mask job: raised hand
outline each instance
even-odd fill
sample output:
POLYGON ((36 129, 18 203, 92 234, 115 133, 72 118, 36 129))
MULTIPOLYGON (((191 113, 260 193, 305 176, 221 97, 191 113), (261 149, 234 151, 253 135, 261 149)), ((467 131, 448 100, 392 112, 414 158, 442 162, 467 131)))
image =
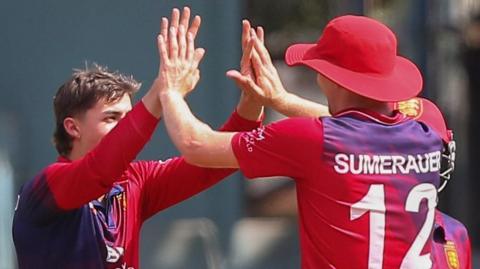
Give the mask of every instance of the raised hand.
MULTIPOLYGON (((244 48, 242 57, 241 72, 234 70, 227 71, 227 77, 232 78, 243 92, 242 96, 248 96, 243 99, 253 99, 262 105, 270 107, 279 112, 289 117, 309 117, 330 116, 329 111, 327 106, 307 100, 287 92, 283 86, 277 71, 273 64, 268 51, 264 45, 263 38, 263 28, 260 34, 257 27, 257 31, 250 29, 249 38, 243 38, 242 41, 247 40, 246 42, 241 42, 244 48), (247 66, 247 62, 252 64, 247 66)), ((246 29, 244 28, 244 34, 246 29)))
MULTIPOLYGON (((252 47, 248 45, 251 39, 250 31, 253 30, 248 20, 242 20, 242 55, 240 63, 240 70, 241 74, 249 77, 253 80, 255 80, 254 72, 251 65, 252 47)), ((256 34, 262 43, 264 42, 264 29, 259 25, 256 29, 256 34)))
POLYGON ((201 23, 201 18, 197 15, 189 26, 190 16, 190 9, 186 6, 181 14, 177 8, 172 10, 170 28, 168 18, 162 18, 160 33, 157 39, 160 58, 160 64, 159 73, 157 78, 160 92, 169 91, 176 91, 184 96, 194 89, 200 78, 200 72, 198 68, 199 64, 203 57, 205 52, 204 48, 195 48, 194 42, 201 23))
POLYGON ((263 105, 269 106, 273 106, 273 103, 282 98, 287 93, 284 88, 279 77, 278 73, 271 60, 268 50, 265 48, 263 40, 263 29, 255 31, 251 28, 249 32, 248 38, 244 38, 246 28, 244 23, 242 42, 243 51, 241 63, 241 68, 240 72, 233 70, 227 71, 227 77, 233 79, 239 87, 248 95, 252 96, 263 105))

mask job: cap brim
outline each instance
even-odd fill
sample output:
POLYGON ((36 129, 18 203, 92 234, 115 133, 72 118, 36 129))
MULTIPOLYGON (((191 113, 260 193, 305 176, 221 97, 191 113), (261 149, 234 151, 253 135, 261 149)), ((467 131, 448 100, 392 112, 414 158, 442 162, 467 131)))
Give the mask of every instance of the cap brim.
POLYGON ((370 74, 362 73, 349 70, 340 66, 335 65, 326 60, 320 59, 305 59, 305 54, 310 50, 315 49, 316 44, 295 44, 288 48, 285 55, 285 60, 288 66, 304 65, 313 69, 343 87, 355 93, 366 97, 372 99, 385 102, 395 102, 409 99, 418 95, 421 91, 423 84, 423 80, 420 72, 416 66, 412 62, 405 58, 397 56, 395 66, 392 72, 388 75, 370 74))

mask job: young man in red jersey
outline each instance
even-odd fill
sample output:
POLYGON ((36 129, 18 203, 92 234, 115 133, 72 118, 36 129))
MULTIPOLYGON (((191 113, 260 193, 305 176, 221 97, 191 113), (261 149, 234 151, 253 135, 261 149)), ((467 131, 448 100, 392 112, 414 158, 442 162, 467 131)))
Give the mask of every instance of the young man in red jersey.
MULTIPOLYGON (((134 79, 100 67, 74 72, 71 78, 60 87, 54 99, 56 122, 54 141, 60 156, 56 162, 48 166, 31 180, 25 183, 20 191, 13 224, 13 237, 17 253, 19 268, 139 268, 139 239, 141 226, 149 217, 206 189, 232 173, 231 169, 220 170, 201 168, 187 164, 183 158, 173 158, 166 161, 133 161, 150 138, 161 116, 161 106, 158 96, 160 83, 158 78, 142 100, 132 108, 132 96, 140 86, 134 79)), ((259 127, 262 106, 243 95, 240 102, 222 130, 226 131, 241 130, 247 131, 259 127)), ((200 17, 195 17, 190 26, 190 10, 186 7, 181 14, 177 8, 172 11, 171 27, 184 29, 194 39, 200 25, 200 17)), ((190 48, 188 56, 197 67, 203 55, 203 51, 190 48)), ((198 68, 193 68, 186 82, 189 88, 194 88, 199 78, 198 68)), ((164 17, 160 35, 167 39, 168 21, 164 17)))
MULTIPOLYGON (((188 161, 201 166, 239 168, 249 178, 280 175, 292 177, 296 181, 300 220, 302 268, 431 268, 431 236, 434 221, 442 146, 441 138, 432 130, 392 109, 389 103, 408 99, 418 95, 422 86, 422 77, 416 66, 408 60, 396 55, 396 36, 384 25, 370 18, 359 16, 342 16, 330 21, 317 43, 294 45, 287 50, 286 59, 288 65, 305 65, 318 72, 317 81, 327 97, 332 117, 287 119, 250 132, 230 133, 216 132, 193 116, 182 96, 189 91, 187 74, 191 68, 191 60, 178 54, 179 43, 191 42, 192 36, 172 28, 170 41, 160 39, 161 69, 161 87, 160 94, 165 122, 171 138, 188 161)), ((269 68, 271 60, 263 45, 253 34, 246 53, 258 59, 253 65, 255 80, 243 76, 239 81, 254 83, 259 87, 269 87, 272 83, 265 74, 275 72, 269 68)))

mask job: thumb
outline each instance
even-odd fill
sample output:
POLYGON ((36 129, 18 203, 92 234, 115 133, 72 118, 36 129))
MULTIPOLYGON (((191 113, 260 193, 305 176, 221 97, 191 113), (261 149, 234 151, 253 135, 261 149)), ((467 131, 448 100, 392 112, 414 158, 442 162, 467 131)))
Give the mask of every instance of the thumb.
POLYGON ((247 88, 248 84, 248 78, 240 73, 239 71, 235 70, 230 70, 226 72, 226 76, 234 81, 238 87, 242 90, 244 90, 247 88))
POLYGON ((242 75, 239 71, 235 70, 230 70, 226 72, 226 76, 231 79, 235 79, 234 80, 237 78, 242 77, 242 75))
POLYGON ((230 70, 226 72, 226 76, 231 79, 235 81, 236 83, 240 83, 245 84, 246 82, 247 77, 239 72, 240 71, 234 70, 230 70))

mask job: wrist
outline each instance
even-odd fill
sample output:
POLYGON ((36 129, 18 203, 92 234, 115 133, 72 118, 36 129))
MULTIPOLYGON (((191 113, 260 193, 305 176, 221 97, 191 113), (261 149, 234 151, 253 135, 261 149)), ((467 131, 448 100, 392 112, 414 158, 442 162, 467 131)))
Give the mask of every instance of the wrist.
POLYGON ((269 104, 273 109, 278 108, 284 106, 288 99, 290 94, 286 91, 283 88, 281 92, 281 93, 278 94, 270 100, 270 104, 269 104))
POLYGON ((161 102, 162 104, 163 102, 163 100, 170 99, 175 99, 179 98, 183 99, 184 98, 183 94, 182 94, 177 90, 169 88, 170 89, 165 89, 159 92, 158 95, 161 102))
POLYGON ((257 100, 251 96, 246 95, 242 93, 239 103, 237 104, 236 111, 238 115, 245 119, 253 121, 256 121, 262 117, 263 111, 263 105, 257 100))

